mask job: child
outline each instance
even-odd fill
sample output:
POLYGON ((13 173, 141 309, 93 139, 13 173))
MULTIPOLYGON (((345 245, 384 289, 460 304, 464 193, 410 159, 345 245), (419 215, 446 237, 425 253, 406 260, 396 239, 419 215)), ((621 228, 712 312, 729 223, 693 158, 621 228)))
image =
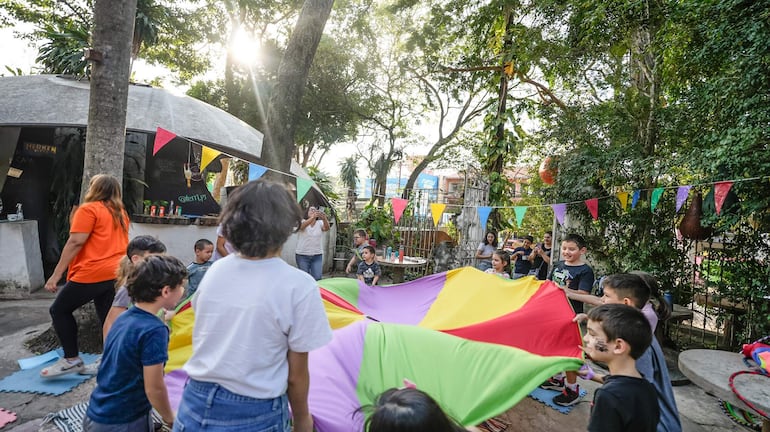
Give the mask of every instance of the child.
POLYGON ((375 260, 375 249, 371 246, 364 246, 362 250, 362 256, 363 260, 358 264, 357 274, 357 278, 362 281, 367 285, 376 285, 381 275, 381 270, 379 265, 375 260))
POLYGON ((533 237, 528 235, 523 238, 523 246, 514 249, 511 258, 515 261, 512 279, 516 279, 527 276, 532 266, 532 262, 530 260, 530 255, 532 254, 532 250, 531 246, 534 241, 533 237))
POLYGON ((636 367, 636 361, 649 346, 653 337, 646 319, 639 310, 629 306, 618 304, 606 304, 592 309, 588 314, 587 332, 583 337, 585 353, 595 360, 607 364, 610 372, 604 381, 604 385, 596 390, 587 431, 603 431, 654 432, 658 423, 659 410, 654 387, 641 376, 636 367))
POLYGON ((493 253, 492 260, 492 268, 485 270, 486 273, 494 274, 501 277, 508 279, 510 278, 509 274, 510 266, 510 258, 507 252, 499 250, 493 253))
POLYGON ((214 250, 214 246, 212 242, 206 239, 200 239, 194 244, 195 260, 187 266, 188 275, 188 286, 186 292, 186 297, 191 297, 197 290, 199 284, 206 272, 212 264, 211 258, 214 250))
POLYGON ((498 249, 498 242, 497 233, 492 231, 486 232, 485 241, 481 243, 477 249, 475 257, 478 260, 477 265, 477 269, 484 271, 492 267, 491 261, 494 251, 498 249))
POLYGON ((312 432, 313 423, 308 404, 309 373, 308 368, 309 351, 322 347, 333 338, 317 284, 313 277, 281 260, 281 248, 289 237, 301 224, 302 212, 294 196, 284 185, 258 179, 236 189, 225 205, 220 217, 224 235, 238 251, 219 260, 208 271, 191 303, 196 315, 192 334, 193 348, 192 355, 183 368, 190 377, 181 399, 174 430, 269 430, 284 431, 290 419, 288 405, 290 401, 294 432, 312 432))
POLYGON ((363 248, 369 245, 367 232, 363 229, 358 229, 354 231, 353 242, 354 240, 354 254, 351 258, 346 268, 346 273, 352 273, 354 268, 358 269, 358 265, 362 260, 362 256, 363 248))
MULTIPOLYGON (((556 263, 549 279, 551 279, 565 291, 569 298, 571 294, 590 293, 594 280, 594 274, 592 268, 581 259, 586 252, 585 240, 577 234, 568 234, 561 243, 561 256, 563 260, 556 263)), ((542 384, 541 388, 561 391, 562 393, 554 397, 553 402, 562 406, 572 406, 582 398, 577 381, 577 374, 569 370, 563 374, 558 374, 542 384)), ((583 302, 579 300, 569 299, 575 313, 583 313, 583 302)))
POLYGON ((188 273, 182 262, 171 256, 151 256, 138 263, 128 279, 127 288, 135 306, 117 318, 107 338, 102 361, 105 367, 100 368, 97 378, 97 385, 91 395, 83 426, 84 432, 109 430, 138 431, 154 431, 150 409, 155 408, 164 423, 173 426, 174 418, 163 377, 163 368, 168 356, 169 329, 157 316, 161 308, 173 308, 184 293, 184 281, 188 273))
MULTIPOLYGON (((400 389, 390 388, 377 397, 370 417, 366 420, 364 430, 370 432, 463 432, 467 430, 448 416, 431 396, 417 389, 409 388, 400 389)), ((473 428, 469 430, 479 430, 473 428)))

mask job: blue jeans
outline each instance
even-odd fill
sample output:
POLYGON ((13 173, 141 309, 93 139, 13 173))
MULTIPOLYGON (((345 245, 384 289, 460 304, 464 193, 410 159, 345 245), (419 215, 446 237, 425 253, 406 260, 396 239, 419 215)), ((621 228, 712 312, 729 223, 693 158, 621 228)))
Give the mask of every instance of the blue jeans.
POLYGON ((297 263, 297 267, 301 270, 306 272, 312 276, 315 280, 319 280, 322 278, 323 254, 311 255, 305 255, 295 254, 295 258, 297 263))
POLYGON ((283 395, 272 399, 256 399, 231 392, 218 384, 198 381, 191 378, 185 387, 173 428, 173 432, 192 431, 268 432, 289 432, 291 428, 287 395, 283 395))
POLYGON ((485 271, 492 268, 492 264, 490 260, 480 260, 477 264, 477 268, 480 270, 485 271))

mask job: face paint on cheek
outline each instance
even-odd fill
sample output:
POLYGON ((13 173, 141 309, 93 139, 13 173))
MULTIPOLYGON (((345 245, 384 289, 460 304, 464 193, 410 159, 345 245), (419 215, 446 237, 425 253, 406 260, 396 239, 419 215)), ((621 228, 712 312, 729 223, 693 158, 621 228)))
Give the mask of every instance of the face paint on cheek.
POLYGON ((597 339, 595 342, 595 347, 597 351, 602 352, 607 352, 608 350, 606 343, 603 339, 597 339))

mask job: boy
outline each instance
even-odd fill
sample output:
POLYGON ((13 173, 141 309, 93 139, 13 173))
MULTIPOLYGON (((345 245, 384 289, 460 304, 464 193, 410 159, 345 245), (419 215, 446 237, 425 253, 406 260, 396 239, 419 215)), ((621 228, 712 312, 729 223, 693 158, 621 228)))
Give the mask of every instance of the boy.
POLYGON ((211 258, 214 250, 214 246, 212 242, 207 239, 200 239, 194 244, 195 260, 187 266, 188 275, 188 285, 185 296, 190 298, 196 291, 201 280, 212 264, 211 258))
POLYGON ((354 231, 353 242, 354 240, 354 254, 346 267, 346 273, 352 273, 354 268, 358 269, 358 263, 362 261, 362 251, 365 246, 369 245, 367 232, 363 229, 358 229, 354 231))
POLYGON ((530 256, 532 252, 531 246, 534 240, 534 237, 528 235, 523 238, 523 246, 515 248, 510 258, 515 262, 512 279, 517 279, 526 276, 530 271, 532 264, 530 260, 530 256))
POLYGON ((169 329, 157 316, 161 308, 173 308, 184 294, 184 282, 188 273, 182 262, 171 256, 149 256, 137 265, 128 278, 127 289, 135 305, 118 317, 107 337, 102 361, 105 366, 100 368, 97 377, 97 385, 91 395, 83 426, 84 431, 122 430, 129 431, 154 431, 151 415, 152 407, 160 414, 162 421, 169 426, 173 425, 174 419, 163 377, 163 367, 168 358, 169 329))
MULTIPOLYGON (((594 282, 594 274, 592 268, 581 259, 586 252, 585 241, 582 236, 575 234, 568 234, 561 242, 561 256, 563 260, 556 263, 549 278, 562 288, 566 292, 568 297, 572 294, 590 293, 594 282)), ((563 392, 553 398, 553 403, 563 406, 572 406, 582 398, 578 384, 576 372, 569 371, 553 377, 540 386, 541 388, 559 391, 563 392)), ((579 314, 583 312, 583 302, 579 300, 569 299, 574 311, 579 314)))
POLYGON ((375 249, 371 246, 364 246, 362 249, 362 261, 358 264, 357 275, 358 279, 368 285, 376 285, 381 275, 381 270, 379 265, 375 260, 375 249))
POLYGON ((585 353, 593 359, 607 364, 610 372, 604 381, 604 385, 595 391, 588 428, 590 432, 608 431, 655 432, 659 417, 657 398, 654 387, 642 377, 636 368, 636 361, 652 343, 652 333, 645 317, 640 311, 632 307, 620 304, 606 304, 592 309, 588 314, 587 332, 583 337, 585 353))

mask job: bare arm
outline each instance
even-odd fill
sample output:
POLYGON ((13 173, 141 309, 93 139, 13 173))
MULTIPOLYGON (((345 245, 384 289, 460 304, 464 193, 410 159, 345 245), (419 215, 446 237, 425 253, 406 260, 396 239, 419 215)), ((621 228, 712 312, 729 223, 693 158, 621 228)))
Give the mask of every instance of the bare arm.
POLYGON ((225 247, 226 239, 222 236, 218 236, 216 242, 216 249, 220 256, 223 257, 227 256, 229 253, 225 247))
POLYGON ((568 298, 574 300, 582 302, 588 304, 598 306, 603 304, 602 300, 598 297, 590 294, 585 294, 585 291, 573 290, 568 288, 564 288, 568 298))
POLYGON ((167 391, 165 383, 163 379, 163 363, 154 365, 143 367, 143 373, 145 392, 152 406, 160 415, 162 420, 170 426, 174 423, 174 413, 170 405, 167 391))
POLYGON ((118 316, 127 310, 127 308, 112 306, 108 312, 108 314, 104 321, 103 328, 103 342, 106 342, 106 338, 108 333, 118 316))
POLYGON ((323 223, 322 231, 327 231, 330 229, 330 225, 328 219, 328 218, 324 212, 319 212, 318 214, 323 223))
POLYGON ((294 432, 313 432, 313 421, 309 411, 308 400, 309 382, 308 357, 308 353, 299 353, 290 350, 288 353, 288 363, 289 367, 287 395, 290 403, 294 422, 294 432))
POLYGON ((74 258, 78 254, 89 237, 91 233, 70 233, 69 237, 62 251, 61 257, 52 274, 45 284, 45 289, 50 292, 55 293, 57 290, 57 283, 62 277, 66 268, 74 258))

